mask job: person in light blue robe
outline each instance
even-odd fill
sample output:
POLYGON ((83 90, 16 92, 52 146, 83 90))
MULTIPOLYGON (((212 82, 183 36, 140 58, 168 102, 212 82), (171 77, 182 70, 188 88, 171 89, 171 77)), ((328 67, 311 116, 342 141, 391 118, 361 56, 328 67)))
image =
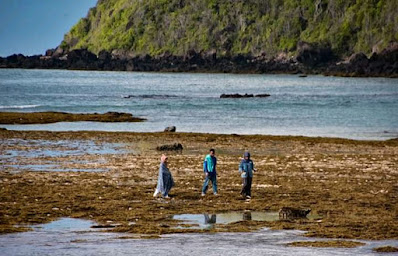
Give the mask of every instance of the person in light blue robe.
POLYGON ((157 186, 153 196, 156 197, 160 193, 163 198, 169 198, 169 196, 168 195, 171 189, 174 185, 174 181, 172 175, 167 166, 168 164, 168 158, 167 156, 163 154, 161 158, 161 163, 160 163, 158 179, 157 186))

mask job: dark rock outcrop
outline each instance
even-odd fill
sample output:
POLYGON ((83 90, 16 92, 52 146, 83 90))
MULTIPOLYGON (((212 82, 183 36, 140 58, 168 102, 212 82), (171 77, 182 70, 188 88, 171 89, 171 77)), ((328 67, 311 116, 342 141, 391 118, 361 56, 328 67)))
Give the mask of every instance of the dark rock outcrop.
POLYGON ((270 97, 272 95, 268 94, 258 94, 254 96, 260 98, 270 97))
MULTIPOLYGON (((102 51, 97 56, 86 49, 78 49, 70 51, 66 51, 59 47, 55 49, 50 49, 46 52, 46 56, 25 56, 21 54, 16 54, 0 59, 0 68, 25 68, 58 69, 97 70, 122 71, 151 71, 174 72, 210 72, 233 73, 265 73, 316 74, 323 73, 327 75, 354 76, 377 76, 398 77, 398 43, 393 43, 383 51, 374 54, 369 58, 361 53, 355 54, 345 61, 338 62, 336 57, 329 46, 299 42, 298 47, 298 54, 296 58, 289 57, 286 53, 282 53, 275 57, 267 56, 265 52, 258 56, 240 54, 236 56, 218 56, 216 49, 205 52, 188 51, 184 56, 176 56, 166 52, 157 56, 144 55, 136 56, 131 52, 122 50, 102 51)), ((239 94, 234 96, 227 96, 224 98, 240 98, 239 94)), ((255 97, 255 95, 244 95, 243 97, 255 97)))
POLYGON ((268 94, 260 94, 256 95, 252 94, 247 94, 248 93, 244 94, 224 94, 220 95, 220 98, 252 98, 254 97, 263 98, 271 96, 268 94))
POLYGON ((255 96, 252 94, 242 94, 244 95, 240 94, 223 94, 219 97, 222 98, 251 98, 255 96))
POLYGON ((182 151, 183 149, 183 148, 182 144, 178 143, 177 143, 170 145, 166 145, 158 146, 156 149, 156 150, 161 151, 182 151))

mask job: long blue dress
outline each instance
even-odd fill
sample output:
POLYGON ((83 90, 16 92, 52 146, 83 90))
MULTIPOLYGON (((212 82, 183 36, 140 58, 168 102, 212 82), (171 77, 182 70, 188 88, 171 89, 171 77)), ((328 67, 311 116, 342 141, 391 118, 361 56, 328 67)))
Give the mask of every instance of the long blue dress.
POLYGON ((174 181, 171 173, 167 167, 166 164, 162 163, 160 165, 158 178, 157 187, 156 189, 164 196, 167 196, 169 192, 174 185, 174 181))

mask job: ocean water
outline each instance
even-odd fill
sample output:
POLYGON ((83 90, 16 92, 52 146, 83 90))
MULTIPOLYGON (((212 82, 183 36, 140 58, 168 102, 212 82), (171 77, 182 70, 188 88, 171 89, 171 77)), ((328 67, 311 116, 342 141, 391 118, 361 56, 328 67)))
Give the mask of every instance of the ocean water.
POLYGON ((398 137, 398 79, 380 78, 349 78, 314 76, 303 78, 293 75, 248 75, 224 74, 155 73, 83 71, 0 69, 0 111, 18 111, 25 112, 48 111, 58 111, 80 113, 104 113, 110 111, 127 112, 139 117, 144 117, 148 121, 141 123, 103 123, 85 122, 69 123, 65 122, 42 125, 0 125, 8 129, 19 130, 51 130, 55 131, 84 130, 124 131, 150 132, 161 131, 167 126, 175 125, 180 132, 220 133, 318 136, 373 140, 384 140, 398 137), (267 98, 223 99, 218 98, 222 93, 259 94, 266 93, 272 95, 267 98))

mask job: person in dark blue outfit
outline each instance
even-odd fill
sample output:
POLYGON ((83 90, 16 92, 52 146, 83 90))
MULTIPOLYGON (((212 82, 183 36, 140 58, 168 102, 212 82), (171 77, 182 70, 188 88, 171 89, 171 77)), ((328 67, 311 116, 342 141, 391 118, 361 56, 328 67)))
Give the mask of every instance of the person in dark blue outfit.
POLYGON ((202 196, 205 196, 206 193, 208 188, 209 182, 210 180, 212 183, 213 191, 214 195, 217 195, 217 178, 216 169, 217 159, 215 156, 215 151, 214 149, 210 149, 210 151, 208 155, 206 155, 203 165, 203 167, 205 175, 205 180, 202 189, 202 196))
POLYGON ((246 198, 249 199, 251 198, 251 189, 253 173, 255 171, 253 162, 250 158, 250 153, 245 151, 244 156, 244 157, 241 161, 240 165, 239 166, 239 172, 241 172, 242 182, 242 186, 241 195, 246 198))

